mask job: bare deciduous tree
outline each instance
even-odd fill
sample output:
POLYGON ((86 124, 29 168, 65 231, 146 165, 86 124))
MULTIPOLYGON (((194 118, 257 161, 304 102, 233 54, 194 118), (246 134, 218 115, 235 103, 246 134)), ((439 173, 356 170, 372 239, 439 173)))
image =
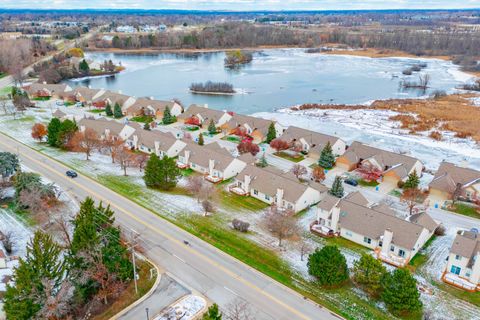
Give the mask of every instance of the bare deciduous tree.
POLYGON ((99 150, 101 146, 101 142, 98 135, 92 128, 87 128, 83 131, 77 131, 69 141, 68 146, 71 150, 85 153, 86 157, 86 160, 89 160, 91 153, 95 150, 99 150))
POLYGON ((0 231, 0 239, 5 249, 8 254, 11 254, 15 245, 16 239, 15 234, 10 230, 6 231, 0 231))
POLYGON ((264 224, 267 229, 279 240, 278 245, 281 246, 284 239, 293 238, 298 237, 300 229, 298 225, 297 220, 295 217, 295 213, 291 210, 280 210, 276 205, 272 205, 270 209, 266 211, 264 219, 264 224))
POLYGON ((212 213, 215 209, 214 205, 212 201, 208 199, 204 199, 201 204, 204 211, 204 216, 206 216, 209 214, 207 213, 212 213))
POLYGON ((186 187, 189 192, 196 196, 197 200, 197 202, 200 202, 201 198, 201 192, 203 188, 205 183, 205 179, 203 177, 196 175, 188 177, 187 181, 187 185, 186 187))
POLYGON ((112 162, 113 163, 114 163, 116 159, 116 155, 124 149, 124 141, 113 136, 108 136, 108 137, 102 140, 101 146, 102 150, 104 150, 111 156, 112 162))
POLYGON ((131 166, 133 162, 134 158, 132 152, 125 148, 121 148, 116 154, 115 161, 120 164, 120 166, 124 173, 124 176, 127 176, 127 168, 131 166))
POLYGON ((256 319, 256 314, 254 314, 249 304, 245 301, 239 298, 237 298, 229 304, 227 306, 225 310, 225 315, 227 320, 252 320, 256 319))
POLYGON ((290 171, 295 175, 298 180, 299 178, 307 173, 307 168, 299 164, 295 164, 291 169, 290 171))

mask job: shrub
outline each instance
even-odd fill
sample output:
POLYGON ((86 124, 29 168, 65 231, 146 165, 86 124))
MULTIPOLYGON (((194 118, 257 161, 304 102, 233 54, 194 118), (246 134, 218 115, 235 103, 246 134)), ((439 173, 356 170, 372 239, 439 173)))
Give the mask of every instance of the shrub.
POLYGON ((250 224, 247 222, 242 221, 237 219, 233 219, 232 224, 233 228, 238 231, 246 233, 248 231, 250 224))
POLYGON ((436 229, 434 232, 434 235, 439 236, 444 236, 446 233, 446 229, 444 225, 440 224, 436 229))

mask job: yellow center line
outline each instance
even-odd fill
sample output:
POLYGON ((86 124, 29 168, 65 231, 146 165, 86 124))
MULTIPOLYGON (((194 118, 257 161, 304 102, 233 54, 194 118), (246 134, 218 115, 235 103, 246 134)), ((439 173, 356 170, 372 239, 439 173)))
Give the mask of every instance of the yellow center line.
MULTIPOLYGON (((191 253, 201 258, 208 263, 216 267, 231 277, 237 279, 252 289, 261 293, 269 299, 282 306, 303 319, 311 319, 296 309, 287 304, 268 293, 252 283, 239 276, 217 262, 214 261, 205 255, 183 244, 183 242, 155 227, 145 222, 116 204, 109 204, 144 226, 187 250, 191 253)), ((21 156, 27 158, 57 175, 62 179, 66 179, 64 175, 38 160, 23 153, 21 156)), ((83 175, 83 177, 89 180, 108 192, 111 192, 129 202, 135 206, 139 206, 136 203, 116 193, 95 181, 87 176, 83 175)), ((90 189, 80 184, 73 180, 68 181, 89 194, 94 194, 90 189)), ((61 166, 67 169, 70 169, 56 160, 50 158, 33 149, 33 150, 51 161, 55 161, 61 166)), ((100 195, 96 195, 95 197, 106 203, 111 203, 106 198, 100 195)), ((8 146, 5 142, 0 142, 4 146, 12 150, 15 148, 8 146)), ((145 208, 139 207, 145 210, 145 208)))

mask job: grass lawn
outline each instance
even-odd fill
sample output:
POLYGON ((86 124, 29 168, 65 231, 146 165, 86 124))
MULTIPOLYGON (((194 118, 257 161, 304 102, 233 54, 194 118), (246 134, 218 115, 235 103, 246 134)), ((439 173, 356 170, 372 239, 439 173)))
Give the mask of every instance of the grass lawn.
POLYGON ((107 309, 101 314, 93 317, 92 319, 97 320, 105 320, 109 319, 147 293, 151 289, 159 275, 154 275, 154 277, 150 279, 150 271, 153 267, 149 262, 138 259, 137 264, 138 274, 139 278, 137 282, 138 288, 138 293, 135 293, 135 289, 133 281, 129 284, 124 292, 114 301, 110 303, 107 309))
POLYGON ((358 179, 360 180, 357 180, 360 186, 371 187, 375 187, 379 185, 380 184, 376 181, 367 181, 362 179, 358 179))
POLYGON ((12 86, 7 86, 0 89, 0 95, 6 96, 5 95, 11 94, 12 88, 12 86))
POLYGON ((194 174, 196 172, 193 169, 189 168, 185 169, 180 169, 180 172, 182 176, 187 177, 188 177, 194 174))
POLYGON ((27 123, 29 122, 33 122, 35 121, 35 117, 33 116, 25 116, 20 118, 8 120, 8 122, 23 122, 27 123))
POLYGON ((200 128, 197 126, 186 126, 184 129, 187 131, 193 132, 194 131, 198 131, 200 128))
POLYGON ((469 302, 478 307, 480 307, 480 292, 469 292, 455 287, 442 282, 434 282, 433 284, 440 289, 451 294, 455 297, 463 300, 469 302))
POLYGON ((148 116, 142 115, 144 116, 138 116, 130 118, 131 122, 132 121, 143 123, 150 123, 152 122, 154 118, 152 116, 148 116))
POLYGON ((230 136, 226 136, 221 139, 223 140, 235 143, 239 143, 241 142, 241 138, 236 136, 234 136, 228 135, 230 136))
POLYGON ((224 206, 231 209, 235 210, 242 209, 246 209, 254 211, 260 211, 266 209, 269 205, 255 198, 248 196, 242 196, 223 190, 219 190, 219 202, 224 206))
POLYGON ((105 112, 105 109, 94 109, 90 110, 86 110, 89 112, 97 114, 105 112))
POLYGON ((38 101, 49 101, 51 97, 36 97, 31 100, 38 101))
POLYGON ((425 252, 428 247, 436 240, 437 236, 433 235, 425 244, 419 253, 418 253, 412 258, 407 266, 408 269, 413 273, 420 267, 425 263, 427 262, 429 257, 428 256, 425 252))
POLYGON ((354 242, 348 240, 341 237, 333 237, 331 238, 324 238, 326 245, 335 245, 339 247, 342 247, 347 248, 359 253, 369 252, 370 250, 354 242))
POLYGON ((300 154, 295 155, 297 156, 292 156, 292 155, 283 151, 278 152, 274 153, 274 155, 287 160, 297 163, 302 161, 303 159, 304 161, 304 156, 300 154))
POLYGON ((454 206, 452 211, 456 212, 456 213, 471 217, 478 218, 480 218, 480 214, 475 207, 466 204, 460 203, 456 203, 454 206))

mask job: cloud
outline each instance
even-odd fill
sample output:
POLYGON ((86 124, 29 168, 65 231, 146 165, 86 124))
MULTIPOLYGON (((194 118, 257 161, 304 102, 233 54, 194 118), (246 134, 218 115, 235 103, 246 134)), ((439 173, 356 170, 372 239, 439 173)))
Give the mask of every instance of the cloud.
POLYGON ((355 10, 364 9, 457 9, 480 8, 480 0, 470 0, 466 1, 452 0, 367 0, 363 1, 359 0, 247 0, 133 0, 42 0, 0 0, 0 8, 37 9, 84 9, 88 8, 95 9, 177 9, 200 10, 240 10, 244 11, 253 10, 338 10, 351 9, 355 10))

